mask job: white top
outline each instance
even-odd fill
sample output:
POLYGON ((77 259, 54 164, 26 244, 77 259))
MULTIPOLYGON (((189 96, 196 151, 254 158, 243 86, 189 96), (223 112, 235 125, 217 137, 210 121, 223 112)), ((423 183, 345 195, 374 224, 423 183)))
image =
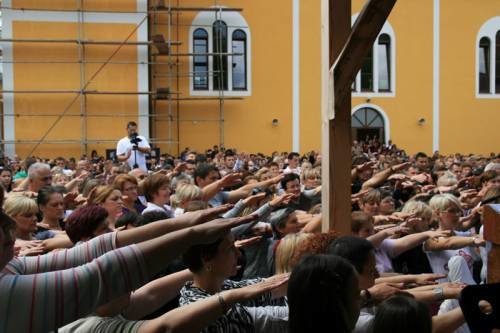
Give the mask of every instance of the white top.
MULTIPOLYGON (((132 151, 132 153, 127 161, 130 167, 133 168, 135 162, 136 162, 140 169, 147 171, 146 162, 146 154, 139 151, 136 152, 137 157, 137 161, 135 161, 135 157, 135 153, 132 150, 133 146, 134 145, 130 142, 130 138, 128 136, 123 138, 118 142, 117 147, 117 155, 127 155, 128 151, 132 151)), ((150 148, 150 145, 145 137, 139 135, 138 138, 140 138, 142 141, 138 143, 138 147, 145 148, 150 148)))
POLYGON ((171 209, 168 205, 160 206, 157 205, 151 202, 148 202, 146 207, 142 212, 143 216, 146 213, 153 211, 162 211, 166 213, 171 217, 173 216, 171 209))
POLYGON ((294 168, 293 169, 288 166, 287 165, 287 169, 286 167, 283 172, 286 174, 289 173, 294 173, 300 176, 302 171, 300 167, 294 168))
POLYGON ((393 272, 393 268, 391 258, 395 257, 394 249, 394 245, 397 240, 391 239, 384 239, 378 248, 375 249, 376 264, 376 268, 379 273, 386 273, 393 272))
MULTIPOLYGON (((426 254, 432 269, 433 273, 437 274, 441 274, 448 275, 449 271, 448 263, 451 258, 455 256, 459 256, 463 257, 469 268, 472 273, 473 260, 478 255, 474 253, 475 249, 470 247, 465 247, 460 249, 452 250, 431 251, 427 251, 424 242, 423 249, 426 254)), ((455 234, 457 236, 467 237, 471 236, 470 232, 460 232, 456 231, 455 234)), ((439 282, 447 282, 444 280, 439 280, 439 282)))

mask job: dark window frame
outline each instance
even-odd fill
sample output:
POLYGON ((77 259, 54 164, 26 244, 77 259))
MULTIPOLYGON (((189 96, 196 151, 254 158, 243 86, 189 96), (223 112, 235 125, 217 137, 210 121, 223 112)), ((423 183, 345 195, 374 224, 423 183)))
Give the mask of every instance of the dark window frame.
MULTIPOLYGON (((233 83, 232 89, 236 91, 247 91, 248 89, 248 73, 247 44, 247 36, 246 32, 241 29, 238 29, 233 31, 232 36, 232 41, 231 39, 232 46, 233 48, 235 40, 236 41, 241 42, 243 42, 244 56, 243 54, 244 60, 244 87, 236 87, 235 89, 234 82, 234 74, 233 72, 232 79, 232 85, 233 83), (236 35, 241 34, 240 37, 236 35)), ((234 68, 234 55, 233 57, 232 68, 234 68)))
POLYGON ((228 91, 228 55, 217 55, 217 53, 228 53, 228 30, 227 25, 224 21, 220 20, 216 20, 212 26, 213 34, 212 38, 213 42, 213 90, 215 91, 219 90, 228 91))
POLYGON ((197 56, 193 56, 193 90, 200 91, 209 91, 209 59, 208 61, 209 46, 208 39, 209 35, 206 29, 201 28, 197 28, 193 33, 193 53, 196 53, 196 41, 205 41, 205 49, 204 53, 207 55, 197 56), (196 77, 205 77, 206 81, 206 85, 196 85, 196 77), (205 73, 201 75, 197 75, 196 67, 205 67, 205 73), (203 61, 196 61, 202 58, 205 60, 203 61))
POLYGON ((377 46, 379 48, 384 46, 387 58, 386 60, 388 88, 380 88, 380 68, 381 60, 379 56, 377 65, 379 70, 377 79, 378 83, 378 91, 386 93, 392 91, 392 86, 391 73, 392 75, 391 64, 392 59, 391 56, 391 38, 389 34, 384 33, 379 36, 377 46))

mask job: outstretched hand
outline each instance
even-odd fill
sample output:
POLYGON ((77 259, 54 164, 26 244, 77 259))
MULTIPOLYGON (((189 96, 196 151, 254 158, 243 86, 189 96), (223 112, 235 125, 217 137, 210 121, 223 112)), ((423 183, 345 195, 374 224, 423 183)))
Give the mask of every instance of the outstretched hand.
POLYGON ((197 239, 197 243, 202 244, 208 244, 213 242, 219 239, 229 232, 233 228, 253 221, 257 219, 258 215, 246 215, 248 216, 233 218, 221 218, 213 220, 212 221, 197 225, 193 227, 193 231, 196 233, 197 239))

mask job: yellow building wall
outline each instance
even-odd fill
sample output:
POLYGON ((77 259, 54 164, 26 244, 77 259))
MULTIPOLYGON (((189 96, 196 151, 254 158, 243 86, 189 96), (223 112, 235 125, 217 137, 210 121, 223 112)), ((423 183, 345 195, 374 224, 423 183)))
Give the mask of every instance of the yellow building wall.
POLYGON ((491 152, 500 152, 500 133, 498 129, 500 122, 500 99, 480 99, 476 97, 476 60, 477 36, 481 27, 486 21, 500 13, 500 0, 482 0, 478 11, 478 3, 464 0, 442 0, 441 35, 441 105, 441 121, 440 125, 441 139, 441 151, 446 154, 458 151, 465 153, 478 153, 487 154, 491 152), (457 13, 464 13, 458 17, 457 13))
MULTIPOLYGON (((220 0, 217 4, 240 9, 251 30, 252 95, 238 100, 225 100, 223 107, 224 123, 221 131, 219 100, 171 102, 171 122, 168 101, 155 101, 156 114, 150 118, 152 136, 159 140, 174 140, 170 143, 158 144, 162 151, 175 154, 187 147, 200 151, 219 143, 222 134, 225 146, 255 152, 290 151, 292 147, 293 22, 291 1, 239 0, 220 0), (272 126, 271 119, 279 119, 279 126, 272 126)), ((500 9, 500 0, 483 0, 480 8, 467 0, 441 0, 440 147, 441 152, 486 153, 498 149, 499 135, 495 128, 500 119, 498 99, 476 99, 475 94, 475 62, 476 36, 481 25, 500 9)), ((390 120, 391 140, 411 153, 418 151, 433 152, 433 0, 402 0, 397 2, 388 20, 396 34, 396 77, 394 97, 352 97, 352 107, 369 103, 381 108, 390 120), (426 123, 417 125, 422 117, 426 123)), ((321 133, 321 84, 320 80, 321 26, 320 0, 302 1, 300 6, 300 148, 302 152, 320 149, 321 133)), ((125 113, 131 116, 89 118, 86 132, 89 139, 117 140, 123 136, 127 120, 137 120, 138 96, 107 96, 87 95, 86 100, 88 114, 125 113)), ((14 89, 79 89, 81 67, 77 64, 14 64, 14 89)), ((13 38, 77 38, 77 24, 54 22, 23 22, 13 22, 13 38)), ((137 65, 107 65, 88 89, 137 91, 137 65)), ((74 94, 45 95, 17 94, 15 98, 15 113, 61 113, 66 105, 74 98, 74 94)), ((40 44, 15 44, 14 60, 45 59, 78 60, 78 47, 71 44, 44 46, 40 44)), ((38 140, 54 122, 55 117, 17 117, 15 127, 17 140, 38 140)), ((122 40, 134 29, 134 24, 86 23, 83 31, 87 39, 122 40)), ((185 11, 173 15, 172 39, 183 43, 172 50, 177 53, 189 53, 189 28, 197 13, 185 11)), ((46 139, 79 140, 82 136, 81 117, 64 117, 46 139)), ((85 0, 85 9, 134 11, 137 7, 137 1, 85 0)), ((170 87, 182 98, 189 97, 189 76, 183 75, 170 81, 165 77, 151 78, 157 87, 170 87)), ((34 153, 41 156, 80 155, 81 145, 43 145, 34 153)), ((14 0, 13 7, 74 8, 75 4, 62 0, 14 0)), ((171 69, 166 65, 155 65, 150 75, 156 72, 167 73, 171 70, 181 73, 189 72, 189 57, 172 57, 176 63, 171 69)), ((105 59, 117 46, 85 46, 87 59, 105 59)), ((137 47, 124 47, 113 60, 137 61, 137 47)), ((202 0, 182 0, 182 7, 212 7, 213 2, 202 0)), ((159 15, 158 32, 167 35, 167 15, 159 15)), ((105 148, 114 148, 116 144, 89 145, 87 153, 94 149, 103 154, 105 148)), ((17 144, 17 153, 22 156, 28 153, 34 145, 17 144)), ((359 13, 365 0, 353 0, 352 13, 359 13)), ((100 65, 86 65, 85 76, 90 77, 100 65)), ((80 100, 67 113, 75 115, 80 113, 80 100)), ((157 61, 167 61, 169 57, 158 57, 157 61)))

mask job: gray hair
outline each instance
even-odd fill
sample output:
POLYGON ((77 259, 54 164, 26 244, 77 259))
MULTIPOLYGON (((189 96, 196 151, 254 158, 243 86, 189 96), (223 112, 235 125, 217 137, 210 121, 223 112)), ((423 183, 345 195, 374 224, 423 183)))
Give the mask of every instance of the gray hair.
POLYGON ((28 170, 28 176, 31 180, 35 179, 38 174, 39 171, 44 170, 48 170, 50 173, 50 167, 49 165, 45 163, 38 162, 31 165, 28 170))

